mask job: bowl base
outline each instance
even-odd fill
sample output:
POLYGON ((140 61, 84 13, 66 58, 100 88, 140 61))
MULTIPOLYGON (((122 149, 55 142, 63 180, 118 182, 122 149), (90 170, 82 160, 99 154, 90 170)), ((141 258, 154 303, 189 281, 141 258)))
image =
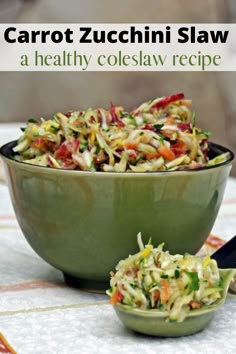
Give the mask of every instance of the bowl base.
POLYGON ((84 279, 80 278, 64 273, 63 272, 64 279, 66 284, 72 287, 78 288, 78 289, 90 292, 96 293, 105 294, 105 291, 110 288, 109 281, 103 281, 84 279))

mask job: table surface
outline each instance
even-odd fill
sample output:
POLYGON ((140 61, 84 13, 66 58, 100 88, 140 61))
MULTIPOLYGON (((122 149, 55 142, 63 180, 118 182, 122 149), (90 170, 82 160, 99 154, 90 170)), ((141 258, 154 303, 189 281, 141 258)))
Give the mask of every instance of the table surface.
MULTIPOLYGON (((106 296, 85 292, 68 287, 64 284, 61 272, 53 268, 36 255, 24 238, 15 218, 6 184, 3 181, 0 185, 0 330, 0 352, 8 353, 15 352, 25 354, 46 354, 103 353, 127 353, 131 354, 174 353, 235 353, 236 343, 236 296, 229 294, 225 305, 216 314, 212 322, 204 331, 191 336, 179 338, 157 338, 140 335, 125 329, 115 315, 112 306, 108 305, 106 296)), ((230 239, 236 232, 236 179, 229 178, 222 206, 212 232, 226 239, 230 239)), ((19 136, 19 124, 0 124, 0 145, 19 136)))

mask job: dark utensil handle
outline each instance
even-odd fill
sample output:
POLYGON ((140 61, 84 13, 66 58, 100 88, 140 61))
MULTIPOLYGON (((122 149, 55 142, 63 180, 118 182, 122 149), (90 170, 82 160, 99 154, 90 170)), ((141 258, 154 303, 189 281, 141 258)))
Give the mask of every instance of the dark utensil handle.
POLYGON ((217 261, 218 267, 222 269, 231 268, 236 268, 236 236, 233 237, 233 238, 229 240, 229 241, 213 254, 212 253, 211 258, 217 261))

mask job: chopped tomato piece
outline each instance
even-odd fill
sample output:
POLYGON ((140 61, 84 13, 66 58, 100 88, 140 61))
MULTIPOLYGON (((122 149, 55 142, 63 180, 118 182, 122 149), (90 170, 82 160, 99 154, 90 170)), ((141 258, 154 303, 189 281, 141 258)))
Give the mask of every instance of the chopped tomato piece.
POLYGON ((163 145, 159 147, 158 150, 158 151, 163 158, 170 161, 174 159, 175 159, 175 155, 173 151, 169 150, 166 146, 163 145))

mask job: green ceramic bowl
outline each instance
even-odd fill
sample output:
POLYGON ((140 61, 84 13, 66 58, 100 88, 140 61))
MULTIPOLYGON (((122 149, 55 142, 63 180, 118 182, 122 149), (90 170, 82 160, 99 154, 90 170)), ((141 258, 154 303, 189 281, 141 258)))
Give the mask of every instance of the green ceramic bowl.
POLYGON ((22 163, 12 159, 13 153, 12 149, 17 142, 12 142, 3 146, 0 150, 4 163, 13 205, 20 226, 28 242, 39 255, 50 264, 63 271, 67 282, 83 287, 106 290, 109 283, 109 273, 122 258, 137 251, 136 235, 141 231, 145 243, 151 235, 154 246, 165 241, 165 247, 172 253, 196 253, 204 243, 213 225, 223 198, 223 194, 234 156, 229 150, 216 144, 210 144, 210 153, 211 157, 224 152, 229 151, 230 155, 229 161, 217 166, 197 170, 185 171, 143 173, 117 173, 73 171, 43 167, 22 163))
POLYGON ((222 284, 223 290, 222 298, 214 304, 190 312, 189 314, 183 322, 166 322, 167 313, 156 310, 147 310, 133 309, 128 306, 119 304, 114 306, 115 311, 123 325, 126 327, 137 332, 149 335, 167 337, 176 337, 190 335, 198 332, 204 329, 212 319, 216 310, 224 304, 230 282, 236 272, 236 269, 225 269, 220 271, 223 280, 222 284))

